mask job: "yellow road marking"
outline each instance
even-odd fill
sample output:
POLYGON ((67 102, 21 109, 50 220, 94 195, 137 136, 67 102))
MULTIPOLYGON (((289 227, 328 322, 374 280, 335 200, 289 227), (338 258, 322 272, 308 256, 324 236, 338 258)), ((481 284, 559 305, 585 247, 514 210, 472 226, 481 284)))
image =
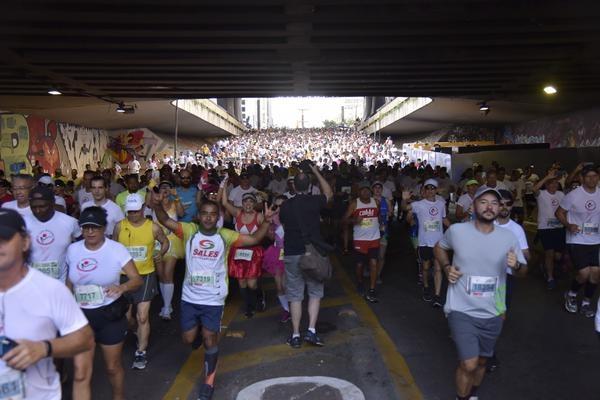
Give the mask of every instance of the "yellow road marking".
MULTIPOLYGON (((288 344, 278 344, 240 352, 220 357, 218 372, 223 373, 235 371, 261 364, 270 363, 286 359, 290 359, 299 354, 314 351, 319 351, 319 347, 312 346, 304 344, 303 346, 297 349, 292 349, 288 344)), ((328 335, 326 346, 332 346, 339 345, 348 342, 348 335, 352 335, 353 331, 357 331, 362 328, 355 328, 345 332, 338 332, 328 335)))
MULTIPOLYGON (((199 378, 203 371, 204 347, 199 348, 199 349, 192 351, 180 370, 177 374, 173 383, 163 398, 163 400, 183 400, 187 399, 197 383, 199 378)), ((236 314, 238 314, 241 303, 238 298, 234 298, 226 303, 222 320, 222 324, 225 328, 230 324, 236 314)), ((225 331, 222 331, 220 335, 222 337, 225 331)))
POLYGON ((338 260, 337 256, 332 256, 331 258, 336 270, 336 275, 352 302, 352 305, 360 318, 374 333, 373 337, 382 357, 399 392, 405 395, 407 399, 416 400, 420 400, 424 398, 414 379, 406 362, 385 330, 379 322, 377 317, 362 297, 357 292, 352 282, 338 260))
MULTIPOLYGON (((346 296, 341 296, 343 297, 324 298, 321 303, 321 309, 326 308, 335 307, 347 304, 351 304, 350 298, 346 296)), ((251 320, 261 319, 260 318, 272 317, 279 314, 281 310, 278 306, 259 313, 255 313, 251 320)), ((238 321, 242 321, 247 320, 244 316, 240 314, 233 320, 238 321)))

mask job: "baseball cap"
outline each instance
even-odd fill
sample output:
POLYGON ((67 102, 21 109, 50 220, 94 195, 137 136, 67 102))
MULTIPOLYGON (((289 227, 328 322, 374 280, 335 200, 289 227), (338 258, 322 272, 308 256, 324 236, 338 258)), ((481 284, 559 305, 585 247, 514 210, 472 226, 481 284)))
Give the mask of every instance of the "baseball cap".
POLYGON ((53 179, 49 176, 47 175, 43 175, 45 176, 40 177, 38 181, 38 183, 44 184, 47 185, 53 185, 54 183, 53 179))
POLYGON ((594 172, 598 173, 597 168, 594 164, 590 164, 584 166, 581 171, 581 176, 585 176, 586 175, 590 172, 594 172))
POLYGON ((0 238, 5 240, 9 240, 17 233, 27 233, 25 222, 22 217, 17 211, 10 209, 0 208, 0 238))
POLYGON ((64 181, 59 179, 58 178, 55 182, 55 186, 60 187, 65 187, 66 185, 64 181))
POLYGON ((371 186, 371 188, 375 188, 373 187, 378 186, 384 187, 383 186, 382 182, 378 181, 375 181, 371 186))
POLYGON ((477 180, 473 179, 469 180, 465 183, 465 186, 475 185, 479 185, 479 182, 477 180))
POLYGON ((52 201, 52 203, 55 199, 54 191, 50 188, 45 186, 37 186, 31 190, 29 196, 29 200, 41 200, 52 201))
POLYGON ((511 192, 505 189, 501 189, 498 191, 502 198, 500 199, 513 201, 513 196, 511 192))
POLYGON ((361 181, 358 185, 359 190, 361 190, 365 188, 371 190, 371 186, 369 182, 365 180, 366 181, 361 181))
POLYGON ((475 193, 474 198, 475 199, 476 199, 489 192, 495 194, 498 199, 498 200, 502 199, 502 195, 498 192, 498 190, 494 188, 488 187, 484 185, 484 186, 479 187, 475 193))
POLYGON ((173 185, 170 181, 166 180, 161 180, 159 184, 159 188, 164 185, 168 185, 171 189, 173 186, 173 185))
POLYGON ((424 183, 423 187, 425 187, 429 185, 434 186, 436 188, 438 188, 438 182, 434 179, 427 179, 424 183))
POLYGON ((96 206, 92 206, 85 209, 81 214, 79 220, 79 225, 82 226, 88 225, 103 226, 107 226, 107 214, 105 210, 101 207, 96 206))
POLYGON ((133 211, 137 211, 141 210, 144 204, 144 200, 141 195, 140 195, 136 193, 132 193, 134 194, 129 194, 126 199, 125 206, 125 210, 126 212, 133 211))

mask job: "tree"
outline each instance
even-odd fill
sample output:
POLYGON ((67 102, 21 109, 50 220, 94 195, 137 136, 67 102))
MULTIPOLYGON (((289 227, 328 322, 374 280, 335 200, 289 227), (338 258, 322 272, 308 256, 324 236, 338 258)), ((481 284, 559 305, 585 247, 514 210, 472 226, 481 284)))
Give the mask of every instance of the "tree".
POLYGON ((328 129, 335 128, 338 126, 338 123, 332 120, 324 120, 323 123, 323 127, 328 129))

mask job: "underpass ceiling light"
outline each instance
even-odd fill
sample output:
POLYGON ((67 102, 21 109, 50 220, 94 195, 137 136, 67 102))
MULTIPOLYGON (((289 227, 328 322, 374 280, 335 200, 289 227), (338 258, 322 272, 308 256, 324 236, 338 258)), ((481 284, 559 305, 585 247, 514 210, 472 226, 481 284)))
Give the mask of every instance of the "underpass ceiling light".
POLYGON ((52 88, 48 90, 48 94, 53 95, 62 95, 62 92, 61 92, 55 88, 52 88))
POLYGON ((544 87, 543 90, 547 95, 553 95, 557 93, 557 89, 552 85, 548 85, 544 87))
POLYGON ((124 113, 126 112, 124 103, 119 103, 116 109, 117 112, 120 113, 124 113))
POLYGON ((479 102, 479 110, 482 114, 487 115, 490 111, 491 109, 489 105, 485 102, 481 102, 480 104, 479 102))

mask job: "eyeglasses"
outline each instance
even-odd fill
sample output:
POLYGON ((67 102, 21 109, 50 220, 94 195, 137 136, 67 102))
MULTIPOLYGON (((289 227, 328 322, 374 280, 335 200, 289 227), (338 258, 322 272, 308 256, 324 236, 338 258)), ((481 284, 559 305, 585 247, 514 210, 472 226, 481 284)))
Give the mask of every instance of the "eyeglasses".
POLYGON ((81 229, 83 232, 88 231, 94 232, 99 231, 105 227, 94 225, 88 224, 86 225, 81 226, 81 229))

